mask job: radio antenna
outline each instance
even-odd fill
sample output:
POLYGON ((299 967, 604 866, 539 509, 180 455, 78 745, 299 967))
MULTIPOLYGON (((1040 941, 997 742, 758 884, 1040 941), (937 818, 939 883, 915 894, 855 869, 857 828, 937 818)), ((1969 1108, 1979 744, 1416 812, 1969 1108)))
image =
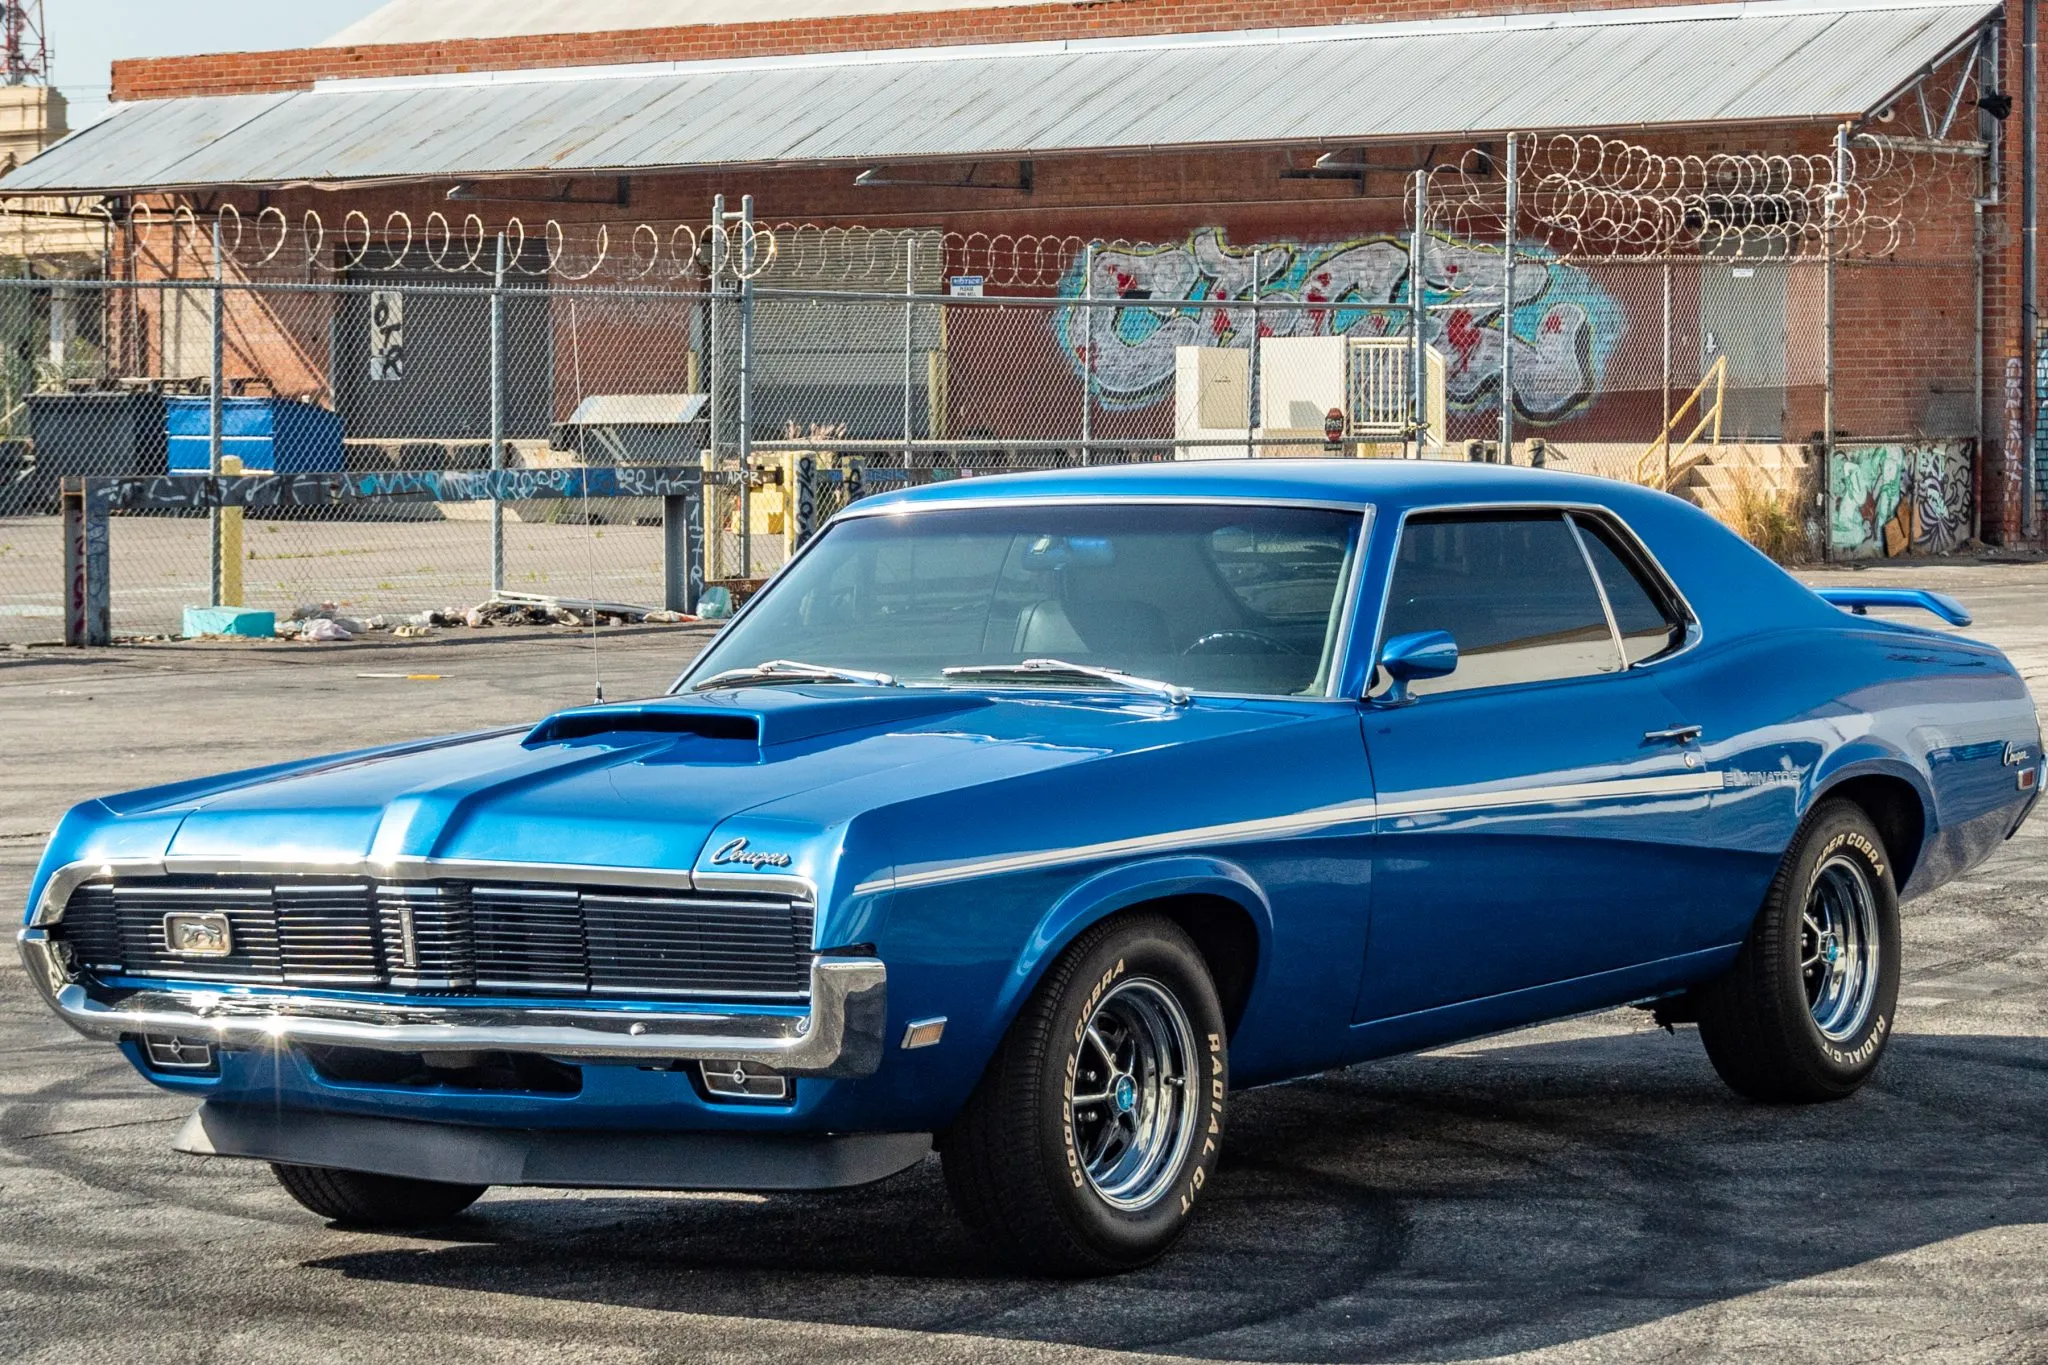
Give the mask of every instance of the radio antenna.
POLYGON ((4 30, 4 43, 5 85, 47 84, 50 66, 50 56, 45 35, 42 0, 6 0, 0 8, 0 30, 4 30))

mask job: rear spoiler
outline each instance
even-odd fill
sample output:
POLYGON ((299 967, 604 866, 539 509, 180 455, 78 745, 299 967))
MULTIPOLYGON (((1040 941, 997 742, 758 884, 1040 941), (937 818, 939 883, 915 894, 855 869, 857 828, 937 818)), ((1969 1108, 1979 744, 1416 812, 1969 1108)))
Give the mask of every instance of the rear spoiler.
POLYGON ((1817 596, 1856 615, 1868 615, 1868 608, 1919 608, 1927 611, 1953 626, 1966 627, 1972 624, 1974 618, 1961 603, 1946 594, 1926 589, 1858 587, 1818 589, 1817 596))

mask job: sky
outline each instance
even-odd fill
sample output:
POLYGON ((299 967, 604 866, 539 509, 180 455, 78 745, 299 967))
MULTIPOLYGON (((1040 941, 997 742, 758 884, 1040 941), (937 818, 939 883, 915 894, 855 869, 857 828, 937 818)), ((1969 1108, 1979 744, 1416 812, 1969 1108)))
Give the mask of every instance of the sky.
POLYGON ((46 39, 53 58, 53 83, 68 97, 72 127, 82 127, 106 113, 110 62, 121 58, 299 47, 316 44, 379 7, 381 0, 44 0, 46 39))

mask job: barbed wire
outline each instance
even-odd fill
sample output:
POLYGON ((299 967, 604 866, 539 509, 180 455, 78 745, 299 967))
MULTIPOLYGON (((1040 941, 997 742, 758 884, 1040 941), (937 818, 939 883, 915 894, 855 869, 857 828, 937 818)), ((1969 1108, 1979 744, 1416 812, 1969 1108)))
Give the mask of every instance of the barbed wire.
MULTIPOLYGON (((1885 258, 1910 248, 1931 192, 1968 196, 1978 192, 1979 158, 1917 147, 1879 133, 1851 136, 1840 153, 1758 153, 1669 154, 1628 142, 1585 135, 1525 135, 1519 146, 1519 235, 1560 260, 1738 255, 1746 259, 1804 260, 1821 256, 1885 258)), ((1507 185, 1494 158, 1481 150, 1429 173, 1428 198, 1432 228, 1476 240, 1500 237, 1507 185)))
MULTIPOLYGON (((468 276, 495 270, 499 235, 503 235, 506 274, 571 283, 599 278, 702 286, 751 280, 793 287, 815 283, 902 288, 907 275, 980 276, 990 288, 1055 289, 1074 272, 1092 242, 1075 234, 991 233, 795 222, 743 225, 535 221, 513 216, 494 226, 473 212, 454 219, 437 209, 420 218, 395 209, 378 221, 362 210, 348 209, 334 222, 310 207, 294 216, 274 206, 248 216, 229 205, 208 216, 183 205, 168 211, 137 203, 120 214, 96 205, 93 212, 124 237, 130 251, 168 261, 182 252, 210 265, 214 225, 218 223, 223 264, 239 272, 282 270, 337 275, 364 270, 418 270, 468 276)), ((1146 249, 1154 244, 1119 239, 1092 243, 1099 249, 1146 249)))

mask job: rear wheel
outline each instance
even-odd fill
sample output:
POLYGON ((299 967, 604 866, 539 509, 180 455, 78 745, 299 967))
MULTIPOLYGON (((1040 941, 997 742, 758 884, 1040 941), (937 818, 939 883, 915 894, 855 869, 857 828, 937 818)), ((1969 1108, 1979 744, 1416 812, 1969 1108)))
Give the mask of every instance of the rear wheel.
POLYGON ((360 1172, 273 1162, 271 1169, 287 1192, 305 1208, 326 1219, 364 1228, 423 1227, 448 1220, 475 1202, 489 1187, 481 1185, 457 1184, 360 1172))
POLYGON ((1111 921, 1084 934, 1056 963, 1022 1011, 964 1110, 943 1141, 944 1172, 956 1206, 974 1231, 1014 1264, 1043 1273, 1078 1275, 1129 1270, 1159 1257, 1179 1237, 1218 1160, 1227 1085, 1227 1062, 1221 1004, 1201 956, 1187 936, 1170 921, 1150 916, 1111 921))
POLYGON ((1734 1090, 1750 1098, 1781 1103, 1842 1099, 1861 1087, 1880 1061, 1892 1027, 1900 970, 1898 900, 1887 853, 1868 815, 1852 803, 1834 800, 1815 807, 1780 869, 1748 940, 1728 974, 1698 991, 1700 1035, 1715 1069, 1734 1090))

